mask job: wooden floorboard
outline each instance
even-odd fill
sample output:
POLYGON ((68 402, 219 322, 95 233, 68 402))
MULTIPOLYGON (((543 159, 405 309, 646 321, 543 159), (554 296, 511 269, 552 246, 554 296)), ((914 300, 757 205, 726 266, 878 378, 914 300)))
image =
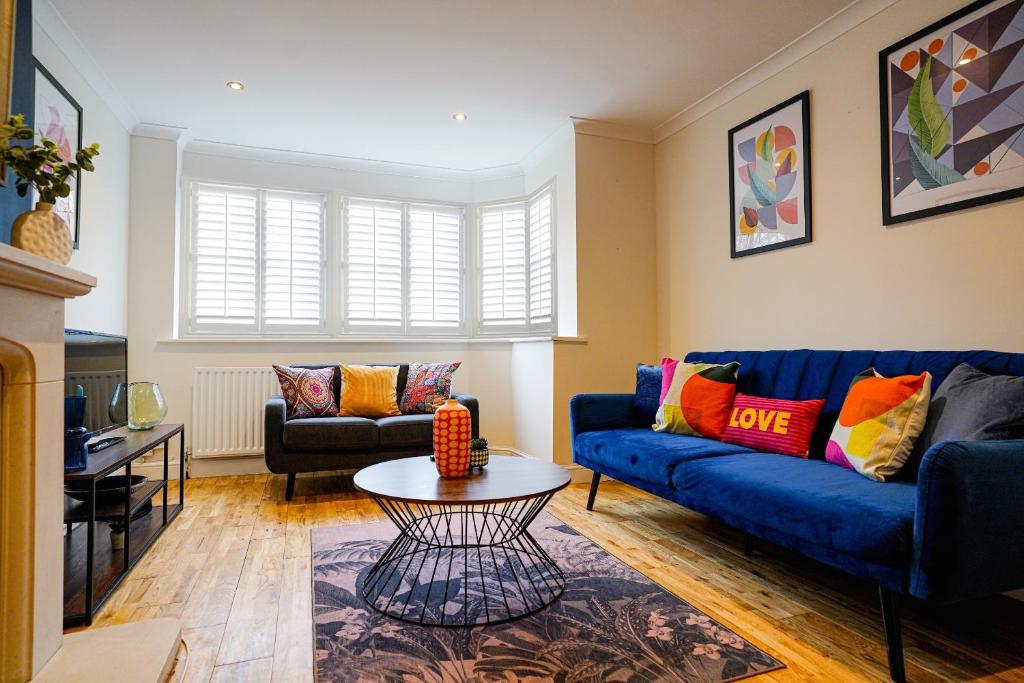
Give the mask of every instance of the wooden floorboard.
MULTIPOLYGON (((267 475, 188 479, 185 509, 101 609, 93 627, 163 616, 180 617, 189 647, 188 682, 227 681, 301 683, 313 680, 310 568, 310 529, 385 520, 371 500, 353 490, 350 477, 330 473, 299 477, 293 502, 284 502, 285 477, 267 475)), ((617 482, 602 483, 594 512, 585 511, 587 485, 574 485, 556 495, 548 509, 614 555, 784 662, 788 668, 758 677, 757 681, 880 681, 889 678, 875 587, 771 545, 759 543, 752 558, 743 554, 741 533, 702 516, 617 482)), ((1024 602, 1000 596, 966 605, 935 607, 911 603, 903 609, 908 678, 913 681, 1024 681, 1024 602)))

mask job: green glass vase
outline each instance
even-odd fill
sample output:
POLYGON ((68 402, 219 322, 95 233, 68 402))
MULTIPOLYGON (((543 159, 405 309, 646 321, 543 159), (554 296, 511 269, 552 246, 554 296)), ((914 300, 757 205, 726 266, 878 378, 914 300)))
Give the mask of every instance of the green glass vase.
POLYGON ((111 418, 126 416, 129 429, 137 431, 148 430, 160 424, 167 414, 167 407, 158 384, 150 382, 134 382, 127 384, 120 384, 116 389, 111 403, 110 412, 111 418))

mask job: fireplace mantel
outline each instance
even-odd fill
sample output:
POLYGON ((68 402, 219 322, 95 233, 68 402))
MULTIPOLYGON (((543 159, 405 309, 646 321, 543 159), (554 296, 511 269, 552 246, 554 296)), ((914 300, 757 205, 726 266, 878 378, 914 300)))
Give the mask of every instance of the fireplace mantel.
POLYGON ((93 276, 47 260, 0 242, 0 285, 16 288, 62 298, 70 298, 87 294, 96 286, 96 280, 93 276))
POLYGON ((86 294, 97 284, 92 276, 0 243, 0 615, 0 682, 30 680, 60 648, 62 635, 62 457, 63 335, 65 299, 86 294))

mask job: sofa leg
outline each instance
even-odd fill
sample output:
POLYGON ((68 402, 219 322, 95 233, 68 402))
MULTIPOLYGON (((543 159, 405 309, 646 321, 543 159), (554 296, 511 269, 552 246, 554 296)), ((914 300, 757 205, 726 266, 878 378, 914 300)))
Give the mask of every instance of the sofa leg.
POLYGON ((287 477, 285 496, 286 501, 291 501, 293 497, 295 485, 296 477, 296 473, 289 473, 287 477))
POLYGON ((586 509, 592 512, 601 477, 600 472, 594 472, 592 478, 591 486, 589 494, 586 509))
POLYGON ((754 537, 750 533, 746 532, 744 534, 744 546, 743 548, 745 556, 750 557, 753 555, 754 549, 754 537))
POLYGON ((899 594, 879 585, 879 592, 883 622, 885 633, 889 667, 891 679, 897 683, 905 683, 905 674, 903 650, 900 619, 899 594))

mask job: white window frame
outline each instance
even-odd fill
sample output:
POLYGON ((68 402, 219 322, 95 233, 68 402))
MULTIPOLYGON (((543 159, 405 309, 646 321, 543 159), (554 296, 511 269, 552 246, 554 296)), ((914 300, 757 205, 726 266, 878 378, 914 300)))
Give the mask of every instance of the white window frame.
POLYGON ((474 278, 474 302, 473 333, 475 337, 553 336, 557 329, 557 225, 555 183, 553 178, 529 195, 521 198, 476 204, 474 213, 475 259, 474 278), (482 223, 482 214, 485 209, 520 205, 524 206, 526 263, 525 280, 525 312, 526 322, 522 324, 505 324, 483 325, 482 299, 480 289, 482 282, 483 241, 481 237, 482 223), (530 206, 533 201, 545 193, 550 193, 551 249, 551 286, 552 292, 551 321, 542 323, 531 322, 530 279, 531 273, 530 250, 530 206))
POLYGON ((332 289, 327 266, 329 246, 328 194, 320 192, 308 192, 289 189, 265 188, 193 178, 183 179, 187 219, 182 249, 183 258, 179 258, 179 275, 182 286, 181 304, 179 310, 179 327, 184 337, 222 337, 228 335, 243 337, 308 336, 325 336, 328 326, 328 293, 332 289), (193 311, 196 298, 196 268, 198 205, 194 198, 199 186, 254 195, 257 203, 256 220, 256 262, 255 323, 251 325, 221 324, 216 323, 198 324, 193 311), (316 325, 265 324, 264 315, 265 284, 264 279, 265 218, 265 200, 268 194, 307 199, 319 197, 321 209, 321 231, 320 278, 322 290, 320 300, 320 322, 316 325))
POLYGON ((467 310, 467 292, 470 286, 467 275, 467 256, 470 251, 467 244, 467 204, 405 200, 362 195, 350 195, 342 198, 339 207, 339 223, 342 227, 341 251, 339 265, 340 318, 338 327, 343 336, 353 338, 390 336, 416 338, 425 337, 465 337, 469 328, 467 310), (347 276, 348 260, 348 206, 353 201, 401 208, 401 271, 402 275, 401 320, 399 325, 351 324, 348 320, 347 276), (412 208, 432 209, 438 208, 459 210, 460 216, 460 322, 458 326, 411 325, 409 307, 410 277, 409 260, 410 246, 409 213, 412 208))
POLYGON ((557 329, 557 208, 555 181, 551 180, 527 196, 482 203, 444 202, 322 190, 258 186, 194 176, 182 177, 181 211, 184 218, 175 273, 179 281, 176 332, 178 339, 229 338, 307 338, 331 340, 447 338, 452 339, 553 336, 557 329), (255 325, 195 324, 193 312, 195 297, 195 249, 197 210, 194 194, 199 185, 253 193, 257 198, 257 293, 255 325), (267 193, 304 197, 319 196, 321 200, 321 291, 319 325, 267 325, 264 321, 264 200, 267 193), (402 318, 400 325, 350 325, 347 320, 347 204, 354 200, 401 206, 402 212, 402 318), (456 326, 411 325, 409 318, 409 210, 414 207, 456 209, 460 210, 460 324, 456 326), (482 248, 480 215, 485 207, 524 204, 526 225, 526 324, 483 326, 482 322, 480 276, 482 248), (552 253, 551 257, 552 301, 551 321, 547 323, 530 323, 529 203, 545 192, 551 195, 552 253))

